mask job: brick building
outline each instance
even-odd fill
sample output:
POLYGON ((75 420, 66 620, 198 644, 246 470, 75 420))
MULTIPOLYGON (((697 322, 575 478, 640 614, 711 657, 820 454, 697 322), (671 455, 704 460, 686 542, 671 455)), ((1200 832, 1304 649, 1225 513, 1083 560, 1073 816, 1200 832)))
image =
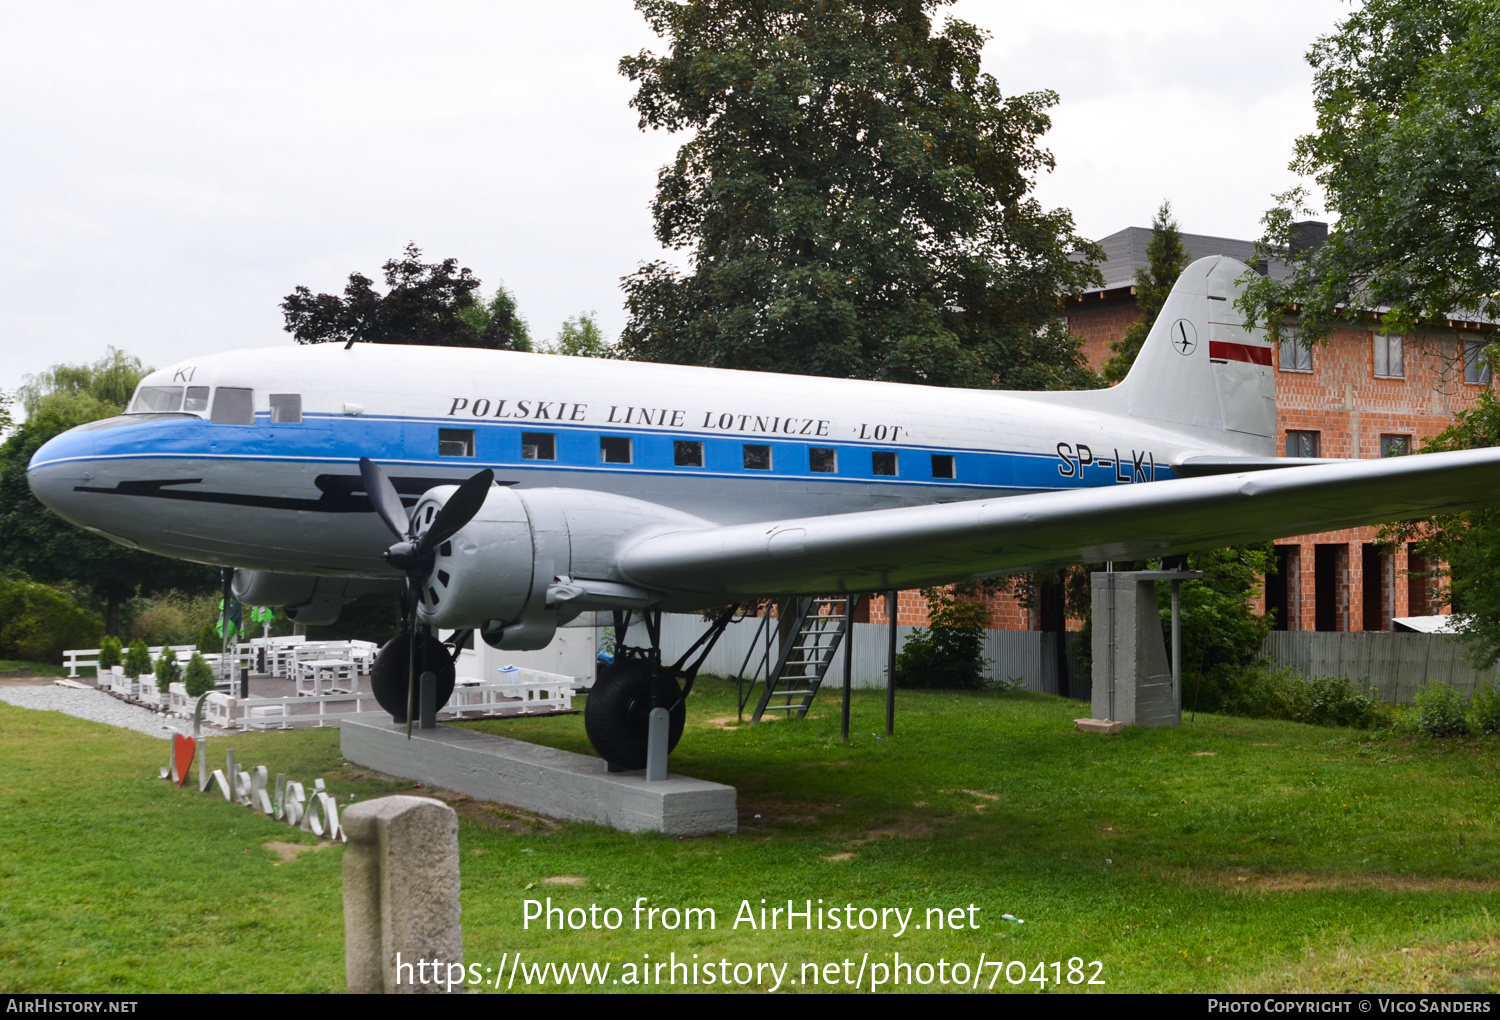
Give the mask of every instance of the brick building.
MULTIPOLYGON (((1476 324, 1455 320, 1423 337, 1387 337, 1373 317, 1366 328, 1344 327, 1335 330, 1328 344, 1311 350, 1283 343, 1276 358, 1277 447, 1280 455, 1373 458, 1420 450, 1425 440, 1447 427, 1455 413, 1471 407, 1481 390, 1493 385, 1476 324)), ((1262 604, 1276 611, 1278 629, 1340 631, 1391 630, 1393 618, 1436 613, 1427 566, 1409 547, 1389 551, 1375 544, 1376 528, 1363 528, 1285 538, 1275 544, 1281 571, 1268 581, 1262 604)), ((1096 371, 1110 355, 1110 346, 1138 316, 1134 295, 1135 272, 1147 265, 1148 228, 1131 227, 1099 241, 1109 258, 1101 268, 1106 284, 1070 303, 1067 315, 1071 331, 1085 339, 1084 357, 1096 371)), ((1253 265, 1253 242, 1185 233, 1182 240, 1192 259, 1224 254, 1253 265)), ((1327 236, 1323 224, 1306 223, 1302 233, 1314 241, 1327 236)), ((1285 270, 1273 263, 1265 270, 1277 275, 1285 270)))
MULTIPOLYGON (((1422 337, 1386 338, 1372 317, 1367 328, 1337 328, 1327 345, 1310 350, 1288 343, 1277 352, 1276 373, 1278 451, 1281 455, 1370 458, 1420 450, 1425 440, 1446 428, 1455 413, 1472 406, 1479 392, 1493 384, 1491 372, 1479 356, 1484 346, 1475 323, 1452 320, 1446 329, 1422 337)), ((1256 604, 1275 611, 1277 629, 1338 631, 1391 630, 1393 618, 1437 613, 1428 567, 1410 547, 1388 550, 1375 543, 1377 528, 1361 528, 1284 538, 1275 544, 1280 569, 1256 604)), ((1068 303, 1069 330, 1084 339, 1084 357, 1097 372, 1111 353, 1110 346, 1138 316, 1134 283, 1136 271, 1146 267, 1150 228, 1130 227, 1100 240, 1108 259, 1100 268, 1106 284, 1068 303)), ((1063 628, 1061 592, 1042 590, 1041 608, 1028 609, 1006 594, 992 599, 991 627, 996 629, 1057 631, 1063 628)), ((1186 233, 1181 237, 1191 259, 1223 254, 1254 265, 1254 242, 1186 233)), ((898 623, 926 625, 926 603, 918 591, 899 593, 898 623)), ((857 618, 864 622, 888 623, 883 598, 862 606, 857 618)), ((1314 243, 1327 236, 1324 224, 1306 223, 1301 232, 1314 243)), ((1286 270, 1273 262, 1263 270, 1279 277, 1286 270)))

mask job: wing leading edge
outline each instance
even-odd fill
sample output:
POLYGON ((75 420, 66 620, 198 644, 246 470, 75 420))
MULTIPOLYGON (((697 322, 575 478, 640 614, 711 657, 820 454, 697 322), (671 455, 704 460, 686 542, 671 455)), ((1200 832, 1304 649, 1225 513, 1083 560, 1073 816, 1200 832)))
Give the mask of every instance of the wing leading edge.
POLYGON ((1141 559, 1223 545, 1422 517, 1500 504, 1500 447, 1195 478, 673 532, 648 538, 622 549, 616 564, 624 580, 681 598, 711 597, 725 601, 775 595, 870 591, 929 586, 1070 563, 1141 559))

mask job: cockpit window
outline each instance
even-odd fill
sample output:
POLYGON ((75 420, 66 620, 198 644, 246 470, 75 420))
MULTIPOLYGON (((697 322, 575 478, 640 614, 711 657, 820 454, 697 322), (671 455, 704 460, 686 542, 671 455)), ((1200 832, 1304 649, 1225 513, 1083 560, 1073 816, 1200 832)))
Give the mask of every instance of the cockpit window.
POLYGON ((132 413, 173 412, 181 410, 183 399, 183 386, 146 386, 140 388, 131 408, 132 413))
POLYGON ((269 398, 270 414, 271 423, 299 423, 302 419, 302 404, 300 394, 270 394, 269 398))
POLYGON ((211 417, 212 422, 222 424, 254 425, 253 399, 253 390, 246 388, 221 387, 215 391, 211 417))
POLYGON ((187 388, 183 408, 187 412, 204 412, 208 410, 210 388, 206 386, 193 386, 187 388))

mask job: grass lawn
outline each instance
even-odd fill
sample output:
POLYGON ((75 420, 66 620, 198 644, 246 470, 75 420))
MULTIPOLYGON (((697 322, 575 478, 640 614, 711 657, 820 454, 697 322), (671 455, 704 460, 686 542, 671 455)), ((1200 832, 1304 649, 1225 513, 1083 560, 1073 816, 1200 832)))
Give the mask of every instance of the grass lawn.
MULTIPOLYGON (((902 692, 895 739, 882 740, 883 692, 856 695, 853 740, 839 744, 837 695, 827 693, 808 721, 736 726, 732 687, 708 680, 690 699, 689 729, 672 761, 676 771, 737 786, 742 824, 737 836, 679 840, 550 821, 459 799, 466 960, 488 967, 519 951, 526 962, 629 964, 668 959, 789 964, 783 989, 802 990, 802 964, 873 963, 995 960, 1060 963, 1065 991, 1069 958, 1101 962, 1106 991, 1418 990, 1493 991, 1500 987, 1500 938, 1489 909, 1500 886, 1500 742, 1488 738, 1445 741, 1200 715, 1192 726, 1103 737, 1071 732, 1081 704, 1038 695, 902 692), (731 928, 742 900, 758 910, 775 906, 914 908, 907 932, 803 930, 731 928), (618 932, 522 930, 523 900, 549 898, 560 907, 620 907, 626 923, 618 932), (714 907, 715 931, 634 931, 631 908, 642 895, 655 907, 714 907), (978 929, 918 929, 933 908, 962 908, 978 929)), ((295 852, 313 839, 241 808, 152 779, 166 742, 49 713, 0 707, 0 991, 341 990, 343 971, 338 847, 295 852)), ((343 801, 411 787, 342 763, 335 730, 215 737, 210 762, 221 765, 224 751, 307 783, 320 774, 343 801)), ((586 752, 581 716, 471 723, 476 728, 586 752)))
MULTIPOLYGON (((36 676, 67 676, 67 669, 54 663, 46 663, 18 660, 11 660, 0 658, 0 671, 25 670, 36 676)), ((95 667, 81 667, 78 672, 80 677, 92 677, 95 673, 95 667)))

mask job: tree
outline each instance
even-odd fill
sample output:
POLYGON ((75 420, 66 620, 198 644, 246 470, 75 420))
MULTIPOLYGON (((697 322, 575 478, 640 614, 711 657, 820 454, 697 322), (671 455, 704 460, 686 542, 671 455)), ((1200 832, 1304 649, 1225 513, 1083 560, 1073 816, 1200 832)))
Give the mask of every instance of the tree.
POLYGON ((517 316, 514 298, 502 287, 487 305, 474 298, 482 282, 451 258, 438 263, 421 263, 421 249, 409 242, 401 258, 388 261, 382 267, 388 291, 383 295, 374 290, 370 279, 357 272, 350 275, 342 297, 324 293, 314 295, 306 286, 299 286, 281 302, 286 329, 298 343, 355 342, 470 347, 517 350, 531 349, 525 323, 517 316))
MULTIPOLYGON (((1438 590, 1438 601, 1459 616, 1471 661, 1485 669, 1500 659, 1500 510, 1483 509, 1390 526, 1382 530, 1381 539, 1390 542, 1414 541, 1428 563, 1437 564, 1436 575, 1446 581, 1438 590)), ((1424 443, 1424 453, 1500 446, 1500 403, 1492 390, 1486 389, 1471 409, 1458 413, 1450 427, 1424 443)))
POLYGON ((923 590, 929 612, 929 628, 917 628, 904 643, 895 663, 896 685, 901 688, 979 689, 986 685, 985 669, 989 662, 983 656, 984 635, 991 614, 985 596, 989 590, 982 583, 923 590))
POLYGON ((1299 337, 1304 343, 1325 338, 1337 322, 1382 308, 1382 330, 1396 334, 1417 332, 1423 323, 1444 324, 1454 312, 1480 312, 1500 288, 1500 256, 1496 240, 1500 208, 1500 23, 1492 0, 1369 0, 1309 51, 1318 128, 1297 141, 1291 169, 1312 177, 1325 194, 1327 211, 1339 218, 1322 246, 1312 246, 1297 225, 1311 199, 1305 186, 1281 195, 1266 216, 1260 254, 1290 263, 1291 275, 1283 280, 1250 275, 1241 310, 1277 330, 1290 309, 1297 307, 1299 337))
POLYGON ((40 398, 36 412, 0 445, 0 567, 22 571, 35 580, 51 584, 69 582, 93 594, 105 607, 105 633, 119 634, 121 605, 132 596, 170 590, 211 590, 217 586, 217 572, 211 568, 158 556, 126 547, 72 525, 38 503, 27 484, 26 471, 32 455, 49 439, 92 418, 67 417, 68 410, 76 410, 86 397, 100 404, 98 417, 116 412, 86 390, 40 398))
POLYGON ((34 376, 27 376, 17 395, 29 419, 46 413, 60 419, 87 421, 117 415, 124 411, 141 379, 153 370, 136 357, 110 346, 103 357, 90 364, 57 364, 34 376))
POLYGON ((565 320, 553 341, 544 348, 544 352, 562 355, 599 358, 614 358, 619 356, 615 347, 605 340, 595 318, 596 312, 588 312, 565 320))
POLYGON ((1171 290, 1189 261, 1189 255, 1183 244, 1179 226, 1173 218, 1169 202, 1164 201, 1152 221, 1152 234, 1146 249, 1148 266, 1135 271, 1135 296, 1139 316, 1111 346, 1112 356, 1102 365, 1101 374, 1107 382, 1116 383, 1125 378, 1139 353, 1171 290))
POLYGON ((1061 296, 1097 284, 1101 249, 1076 235, 1070 212, 1044 209, 1029 195, 1037 172, 1053 168, 1052 156, 1037 145, 1057 96, 1045 91, 1004 98, 994 78, 979 71, 984 32, 952 18, 934 35, 930 14, 949 0, 766 0, 752 5, 726 0, 636 0, 651 27, 671 43, 664 57, 644 51, 621 61, 620 71, 638 86, 632 102, 643 128, 694 132, 659 178, 653 209, 656 236, 665 246, 691 253, 686 273, 656 261, 624 280, 629 318, 620 347, 632 359, 965 386, 1041 388, 1098 384, 1059 318, 1061 296))

